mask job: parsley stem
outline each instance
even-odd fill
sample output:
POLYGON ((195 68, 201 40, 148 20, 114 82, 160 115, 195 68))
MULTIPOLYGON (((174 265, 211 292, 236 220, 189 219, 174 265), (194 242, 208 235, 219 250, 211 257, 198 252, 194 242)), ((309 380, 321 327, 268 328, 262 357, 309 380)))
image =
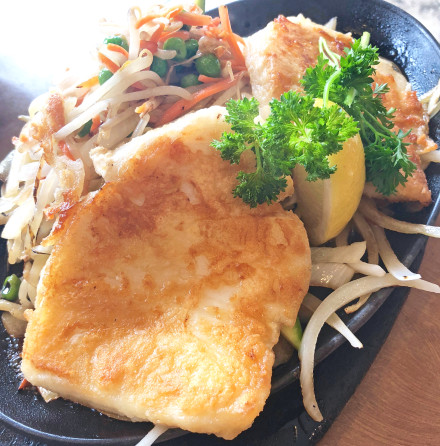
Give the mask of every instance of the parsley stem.
MULTIPOLYGON (((363 120, 365 123, 376 136, 379 135, 384 138, 387 136, 377 131, 377 129, 366 119, 363 120)), ((380 123, 377 120, 378 124, 380 123)))
POLYGON ((364 122, 361 120, 359 120, 358 123, 360 126, 360 133, 363 140, 364 141, 368 141, 369 144, 371 144, 371 143, 368 137, 365 127, 364 122))
POLYGON ((366 113, 369 118, 381 129, 385 132, 385 135, 382 136, 386 137, 385 136, 390 134, 391 133, 390 129, 385 126, 374 116, 368 110, 364 110, 364 116, 366 113))
POLYGON ((337 70, 330 76, 325 85, 323 93, 323 108, 327 108, 327 106, 329 98, 330 87, 341 74, 342 73, 340 69, 338 70, 337 70))
POLYGON ((335 67, 339 67, 339 64, 340 56, 332 51, 329 47, 326 40, 322 37, 320 37, 319 40, 319 50, 323 55, 327 56, 329 60, 329 64, 335 67))
POLYGON ((255 150, 256 159, 257 163, 257 171, 260 171, 262 167, 261 158, 260 146, 259 144, 255 144, 254 148, 255 150))
POLYGON ((361 37, 360 47, 363 49, 367 48, 369 44, 370 40, 370 33, 368 32, 364 32, 361 37))
POLYGON ((349 107, 351 107, 357 93, 357 91, 354 87, 350 87, 349 91, 343 103, 349 107))

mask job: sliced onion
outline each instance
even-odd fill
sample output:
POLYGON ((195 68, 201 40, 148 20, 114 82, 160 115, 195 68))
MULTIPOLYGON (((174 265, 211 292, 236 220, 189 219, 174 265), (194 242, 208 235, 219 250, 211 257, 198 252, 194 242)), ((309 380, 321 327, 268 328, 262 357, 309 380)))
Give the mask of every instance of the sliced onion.
POLYGON ((420 97, 420 102, 426 106, 427 112, 431 119, 440 109, 440 79, 438 84, 433 88, 429 91, 420 97))
POLYGON ((189 99, 193 96, 187 90, 181 87, 175 86, 161 86, 153 88, 136 92, 122 94, 114 97, 111 100, 112 103, 135 101, 146 99, 157 96, 178 96, 184 99, 189 99))
POLYGON ((386 272, 385 270, 378 265, 359 261, 359 262, 351 263, 347 264, 357 272, 364 275, 368 275, 372 276, 381 277, 385 276, 386 272))
POLYGON ((345 314, 350 314, 357 311, 360 308, 367 302, 371 295, 371 293, 368 293, 367 295, 361 296, 357 302, 351 305, 348 306, 343 310, 347 313, 345 314))
POLYGON ((140 46, 140 30, 136 28, 136 23, 138 19, 136 15, 136 8, 129 8, 128 13, 129 35, 129 59, 132 60, 137 58, 139 52, 140 46))
POLYGON ((36 161, 34 162, 27 163, 22 166, 21 167, 18 176, 19 181, 24 181, 35 180, 39 167, 39 162, 36 161))
POLYGON ((336 311, 353 300, 368 293, 374 292, 386 287, 395 286, 408 286, 421 289, 433 291, 439 293, 440 289, 437 285, 431 284, 421 280, 405 281, 400 281, 390 274, 380 278, 376 277, 364 277, 353 281, 342 286, 327 297, 320 305, 311 318, 304 332, 299 353, 301 364, 300 381, 303 394, 304 405, 307 411, 312 418, 317 421, 322 421, 323 417, 318 407, 314 391, 313 376, 314 359, 317 339, 321 329, 328 318, 336 311))
POLYGON ((48 258, 48 256, 44 254, 36 254, 30 270, 27 278, 27 282, 31 285, 36 288, 38 284, 40 276, 40 274, 48 258))
POLYGON ((27 281, 23 279, 20 285, 18 299, 23 308, 27 309, 28 308, 33 308, 31 301, 27 298, 28 294, 29 285, 27 281))
POLYGON ((132 74, 143 70, 149 67, 152 61, 152 55, 150 52, 149 57, 140 57, 128 64, 122 67, 108 80, 93 92, 86 96, 82 104, 71 111, 68 116, 68 121, 70 121, 98 102, 113 89, 115 89, 119 92, 124 91, 120 89, 121 83, 132 74))
POLYGON ((318 286, 335 289, 348 282, 351 280, 354 274, 354 270, 347 265, 339 263, 318 263, 312 265, 311 272, 310 286, 318 286))
POLYGON ((366 248, 366 242, 365 241, 361 242, 355 242, 350 245, 346 246, 342 246, 333 248, 329 247, 321 247, 311 248, 311 253, 312 263, 350 263, 359 262, 365 252, 366 248))
MULTIPOLYGON (((353 220, 357 229, 367 244, 367 253, 368 261, 370 265, 375 264, 376 266, 379 262, 379 250, 378 245, 371 227, 370 225, 360 212, 356 212, 353 217, 353 220)), ((372 293, 370 293, 363 296, 361 296, 357 302, 345 308, 344 310, 348 315, 356 311, 364 305, 368 300, 372 293)), ((369 275, 379 275, 377 274, 371 274, 371 271, 369 275)))
POLYGON ((348 244, 348 240, 351 230, 351 225, 350 223, 345 226, 345 227, 335 239, 335 243, 336 247, 347 246, 348 244))
POLYGON ((402 282, 402 286, 408 286, 416 288, 424 291, 436 293, 440 293, 440 286, 431 282, 421 279, 415 279, 417 280, 405 281, 400 281, 402 282))
POLYGON ((224 106, 226 102, 230 100, 231 99, 242 99, 241 95, 237 95, 236 91, 237 87, 241 88, 247 83, 243 80, 241 80, 234 86, 233 86, 226 90, 216 98, 213 104, 213 105, 217 105, 224 106))
MULTIPOLYGON (((340 318, 337 314, 333 313, 326 321, 326 323, 336 330, 346 338, 354 348, 362 348, 363 346, 359 340, 340 318)), ((311 293, 307 293, 301 305, 300 313, 300 317, 307 315, 308 320, 321 303, 321 300, 312 294, 311 293)))
POLYGON ((7 312, 2 314, 1 318, 5 329, 9 335, 18 338, 20 338, 24 336, 26 330, 27 322, 23 320, 18 319, 7 312))
POLYGON ((29 222, 33 216, 35 207, 35 205, 33 197, 29 197, 23 204, 14 210, 4 228, 2 232, 1 237, 7 239, 14 239, 20 236, 23 229, 29 222))
POLYGON ((150 446, 154 443, 156 439, 162 435, 169 428, 163 425, 156 424, 153 429, 148 432, 148 434, 135 446, 150 446))
POLYGON ((371 264, 379 264, 379 249, 373 232, 369 223, 365 219, 362 214, 356 212, 353 217, 353 220, 358 230, 362 237, 366 242, 367 246, 367 250, 368 262, 371 264))
POLYGON ((46 403, 47 403, 54 400, 59 398, 59 395, 56 393, 46 389, 42 387, 38 387, 38 389, 42 397, 46 403))
MULTIPOLYGON (((15 201, 13 198, 9 198, 1 197, 0 200, 0 214, 3 214, 8 212, 13 208, 15 207, 15 201)), ((0 224, 5 224, 7 221, 8 217, 6 216, 4 222, 3 220, 0 224)))
POLYGON ((136 114, 131 114, 128 119, 121 122, 117 125, 105 130, 99 132, 99 136, 97 142, 104 147, 108 148, 112 148, 127 137, 135 128, 137 124, 139 119, 136 114))
POLYGON ((413 234, 423 234, 431 237, 440 238, 440 227, 431 226, 429 225, 409 223, 400 221, 388 216, 377 210, 377 209, 374 203, 371 199, 363 198, 359 206, 359 211, 369 220, 377 225, 390 230, 402 233, 413 234))
POLYGON ((31 305, 35 308, 36 295, 37 295, 36 287, 30 284, 28 284, 27 289, 27 293, 31 303, 33 304, 31 305))
POLYGON ((130 116, 135 114, 135 107, 134 106, 128 108, 110 119, 107 119, 100 127, 100 131, 102 130, 106 130, 111 127, 121 122, 130 116))
POLYGON ((4 299, 0 299, 0 311, 5 311, 11 313, 12 316, 23 321, 26 321, 26 318, 24 316, 24 308, 20 305, 16 303, 8 301, 4 299))
POLYGON ((55 169, 51 169, 45 179, 40 181, 39 187, 37 195, 37 201, 35 213, 32 220, 30 224, 30 228, 33 234, 37 234, 39 228, 41 224, 43 217, 43 212, 47 205, 53 202, 54 198, 55 191, 59 183, 57 175, 55 169))
POLYGON ((133 130, 132 138, 142 135, 150 119, 150 116, 147 112, 139 121, 134 131, 133 130))
POLYGON ((15 263, 19 260, 23 250, 23 241, 21 237, 19 237, 12 240, 8 240, 7 243, 8 257, 8 261, 11 265, 15 263))
POLYGON ((141 72, 136 72, 126 76, 120 82, 117 86, 117 88, 114 88, 101 97, 103 99, 107 99, 115 96, 124 92, 127 88, 136 83, 146 80, 151 80, 158 84, 162 83, 161 79, 159 75, 153 71, 139 71, 141 72))
POLYGON ((109 106, 110 100, 104 100, 94 104, 81 114, 78 115, 67 124, 55 133, 55 137, 59 140, 65 139, 69 135, 81 127, 87 122, 93 118, 98 114, 103 111, 109 106))
POLYGON ((19 187, 19 173, 23 164, 25 163, 25 154, 21 153, 17 150, 15 150, 11 163, 4 193, 2 195, 6 197, 12 197, 16 195, 18 191, 19 187))
POLYGON ((155 53, 155 57, 156 56, 161 59, 166 60, 170 60, 174 58, 176 56, 177 52, 176 50, 167 50, 159 49, 159 47, 155 53))
POLYGON ((378 243, 380 255, 386 267, 391 274, 395 277, 400 280, 413 280, 420 279, 421 275, 412 272, 407 268, 399 260, 395 254, 388 241, 386 237, 384 229, 380 227, 373 225, 372 228, 376 239, 378 243))

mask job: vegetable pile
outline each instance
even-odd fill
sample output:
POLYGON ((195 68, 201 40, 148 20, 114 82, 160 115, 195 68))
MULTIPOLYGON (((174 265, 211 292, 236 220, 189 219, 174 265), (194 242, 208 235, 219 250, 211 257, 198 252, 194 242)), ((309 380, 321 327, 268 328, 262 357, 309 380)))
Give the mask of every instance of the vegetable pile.
MULTIPOLYGON (((136 58, 145 56, 147 51, 154 56, 148 69, 162 79, 163 83, 184 88, 196 87, 196 93, 190 98, 184 98, 172 106, 166 107, 163 114, 154 123, 160 126, 176 118, 205 99, 227 89, 236 83, 238 79, 237 73, 242 73, 245 69, 244 57, 237 42, 242 39, 232 32, 227 7, 219 7, 220 18, 216 18, 203 14, 201 9, 194 5, 187 11, 180 5, 148 12, 145 16, 137 16, 133 10, 132 15, 129 46, 126 35, 119 34, 106 37, 97 54, 102 67, 98 74, 83 82, 80 87, 90 90, 97 85, 103 85, 115 74, 136 58)), ((85 123, 76 136, 81 138, 95 134, 105 119, 101 113, 85 123)), ((142 80, 132 84, 133 91, 142 91, 147 87, 142 80)), ((87 91, 78 101, 79 106, 89 92, 87 91)), ((144 110, 139 107, 137 113, 144 114, 144 110)))

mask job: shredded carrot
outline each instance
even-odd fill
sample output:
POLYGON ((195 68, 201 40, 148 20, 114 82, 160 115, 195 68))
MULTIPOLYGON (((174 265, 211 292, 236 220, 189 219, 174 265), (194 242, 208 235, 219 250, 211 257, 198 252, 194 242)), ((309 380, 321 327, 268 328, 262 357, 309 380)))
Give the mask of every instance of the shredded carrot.
POLYGON ((92 118, 92 125, 90 129, 90 132, 93 133, 96 131, 101 124, 101 121, 100 116, 98 113, 96 116, 92 118))
POLYGON ((211 77, 204 75, 199 75, 198 78, 199 82, 205 83, 209 83, 218 82, 222 80, 224 78, 217 78, 211 77))
POLYGON ((210 24, 212 20, 212 17, 205 15, 187 12, 180 12, 176 17, 177 20, 181 21, 185 24, 189 26, 206 26, 210 24))
POLYGON ((76 102, 75 107, 79 107, 81 105, 89 91, 89 89, 87 89, 87 90, 82 96, 78 97, 76 102))
POLYGON ((23 378, 18 388, 18 390, 21 390, 30 385, 29 381, 25 378, 23 378))
POLYGON ((170 20, 171 20, 177 16, 183 10, 183 6, 177 6, 169 11, 166 15, 166 17, 170 20))
POLYGON ((169 38, 174 37, 179 38, 183 40, 188 40, 190 37, 190 33, 187 31, 183 31, 180 30, 172 32, 162 34, 158 40, 160 42, 162 42, 168 39, 169 38))
POLYGON ((140 40, 140 49, 146 49, 150 51, 150 52, 154 54, 157 50, 158 46, 156 42, 140 40))
POLYGON ((237 34, 233 33, 233 35, 236 40, 237 41, 244 45, 245 45, 245 42, 243 38, 237 34))
POLYGON ((135 25, 136 29, 139 29, 140 27, 156 18, 161 17, 161 15, 159 14, 151 14, 146 16, 145 16, 138 20, 135 25))
POLYGON ((182 11, 183 10, 183 6, 178 6, 174 5, 174 6, 164 10, 160 13, 153 14, 149 14, 139 19, 136 23, 136 29, 139 29, 140 27, 156 18, 163 17, 165 17, 171 20, 172 19, 179 15, 182 11))
POLYGON ((230 61, 231 65, 234 69, 236 71, 242 71, 247 69, 245 63, 243 63, 235 59, 230 61))
POLYGON ((75 159, 72 154, 67 144, 64 140, 62 140, 58 142, 58 145, 62 153, 70 159, 70 160, 75 161, 75 159))
POLYGON ((158 27, 153 33, 151 36, 150 41, 153 42, 158 42, 159 39, 165 27, 165 24, 159 22, 158 27))
POLYGON ((117 52, 123 55, 128 59, 129 55, 129 54, 125 49, 119 45, 117 45, 112 43, 108 43, 107 45, 107 49, 111 51, 117 52))
POLYGON ((114 73, 119 70, 120 67, 106 56, 103 54, 99 52, 98 53, 98 57, 101 62, 102 63, 113 73, 114 73))
POLYGON ((211 24, 209 25, 216 26, 220 25, 221 22, 219 17, 215 17, 214 19, 213 17, 211 24))
POLYGON ((169 107, 162 116, 158 124, 160 126, 170 122, 187 112, 202 100, 229 88, 236 84, 243 73, 237 73, 232 80, 229 78, 222 78, 220 82, 213 83, 194 93, 191 99, 181 99, 169 107))
POLYGON ((99 80, 98 76, 93 76, 93 77, 83 82, 79 85, 78 84, 77 88, 90 88, 98 84, 99 80))
POLYGON ((230 48, 236 62, 241 66, 245 66, 245 62, 244 57, 233 32, 231 27, 228 10, 226 6, 222 5, 223 6, 219 6, 219 14, 221 22, 222 27, 225 32, 224 40, 229 44, 230 48))
POLYGON ((219 27, 220 23, 220 21, 219 17, 215 17, 209 25, 205 27, 204 32, 207 37, 218 38, 216 39, 222 38, 225 33, 225 31, 219 27))

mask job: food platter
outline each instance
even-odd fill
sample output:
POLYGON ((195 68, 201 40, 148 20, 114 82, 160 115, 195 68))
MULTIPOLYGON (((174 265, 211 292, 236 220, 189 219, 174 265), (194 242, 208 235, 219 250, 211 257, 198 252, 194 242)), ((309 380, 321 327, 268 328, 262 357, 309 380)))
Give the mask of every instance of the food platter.
MULTIPOLYGON (((316 372, 318 397, 324 401, 323 407, 327 422, 321 424, 312 422, 303 412, 297 381, 299 369, 295 358, 274 371, 272 396, 265 410, 252 429, 231 442, 199 436, 184 436, 182 431, 169 431, 162 437, 165 444, 264 444, 291 444, 281 439, 278 429, 287 424, 291 433, 292 429, 298 434, 294 444, 307 444, 316 441, 323 433, 348 399, 374 357, 377 350, 388 332, 407 291, 394 291, 392 298, 388 299, 389 291, 379 293, 364 307, 348 320, 349 327, 356 331, 363 326, 361 334, 368 338, 374 330, 370 326, 380 320, 381 331, 373 342, 377 346, 356 354, 356 362, 347 373, 342 365, 353 354, 343 343, 342 337, 328 330, 323 332, 317 351, 316 361, 320 364, 316 372), (332 384, 334 392, 325 390, 325 385, 335 373, 348 375, 345 379, 346 385, 336 392, 339 382, 336 378, 332 384)), ((229 7, 234 30, 239 34, 246 36, 259 29, 279 14, 295 15, 301 12, 319 23, 324 23, 334 16, 338 16, 338 30, 358 35, 365 31, 371 32, 373 43, 379 46, 381 55, 395 61, 408 77, 414 89, 422 93, 433 87, 440 76, 440 48, 429 33, 414 19, 391 5, 377 0, 315 1, 295 1, 279 0, 268 2, 253 0, 234 2, 229 7)), ((32 392, 16 392, 20 380, 13 366, 18 360, 13 355, 14 347, 3 331, 0 338, 3 351, 7 352, 0 361, 0 369, 3 377, 0 401, 0 418, 10 428, 39 442, 54 444, 135 444, 145 433, 149 426, 145 424, 133 424, 111 419, 96 412, 62 400, 46 404, 32 392)), ((407 265, 418 262, 427 240, 421 236, 406 236, 391 234, 391 240, 394 248, 407 265)), ((407 214, 400 209, 401 218, 411 221, 431 223, 439 213, 440 169, 433 166, 428 171, 429 185, 433 192, 434 204, 422 212, 414 215, 407 214)), ((440 119, 433 119, 430 128, 432 137, 438 142, 440 138, 440 119)), ((6 155, 9 142, 1 128, 1 147, 6 155)), ((8 123, 16 118, 13 106, 2 118, 8 123)), ((22 92, 20 100, 26 97, 26 92, 22 92)), ((290 442, 295 438, 290 434, 290 442)))

